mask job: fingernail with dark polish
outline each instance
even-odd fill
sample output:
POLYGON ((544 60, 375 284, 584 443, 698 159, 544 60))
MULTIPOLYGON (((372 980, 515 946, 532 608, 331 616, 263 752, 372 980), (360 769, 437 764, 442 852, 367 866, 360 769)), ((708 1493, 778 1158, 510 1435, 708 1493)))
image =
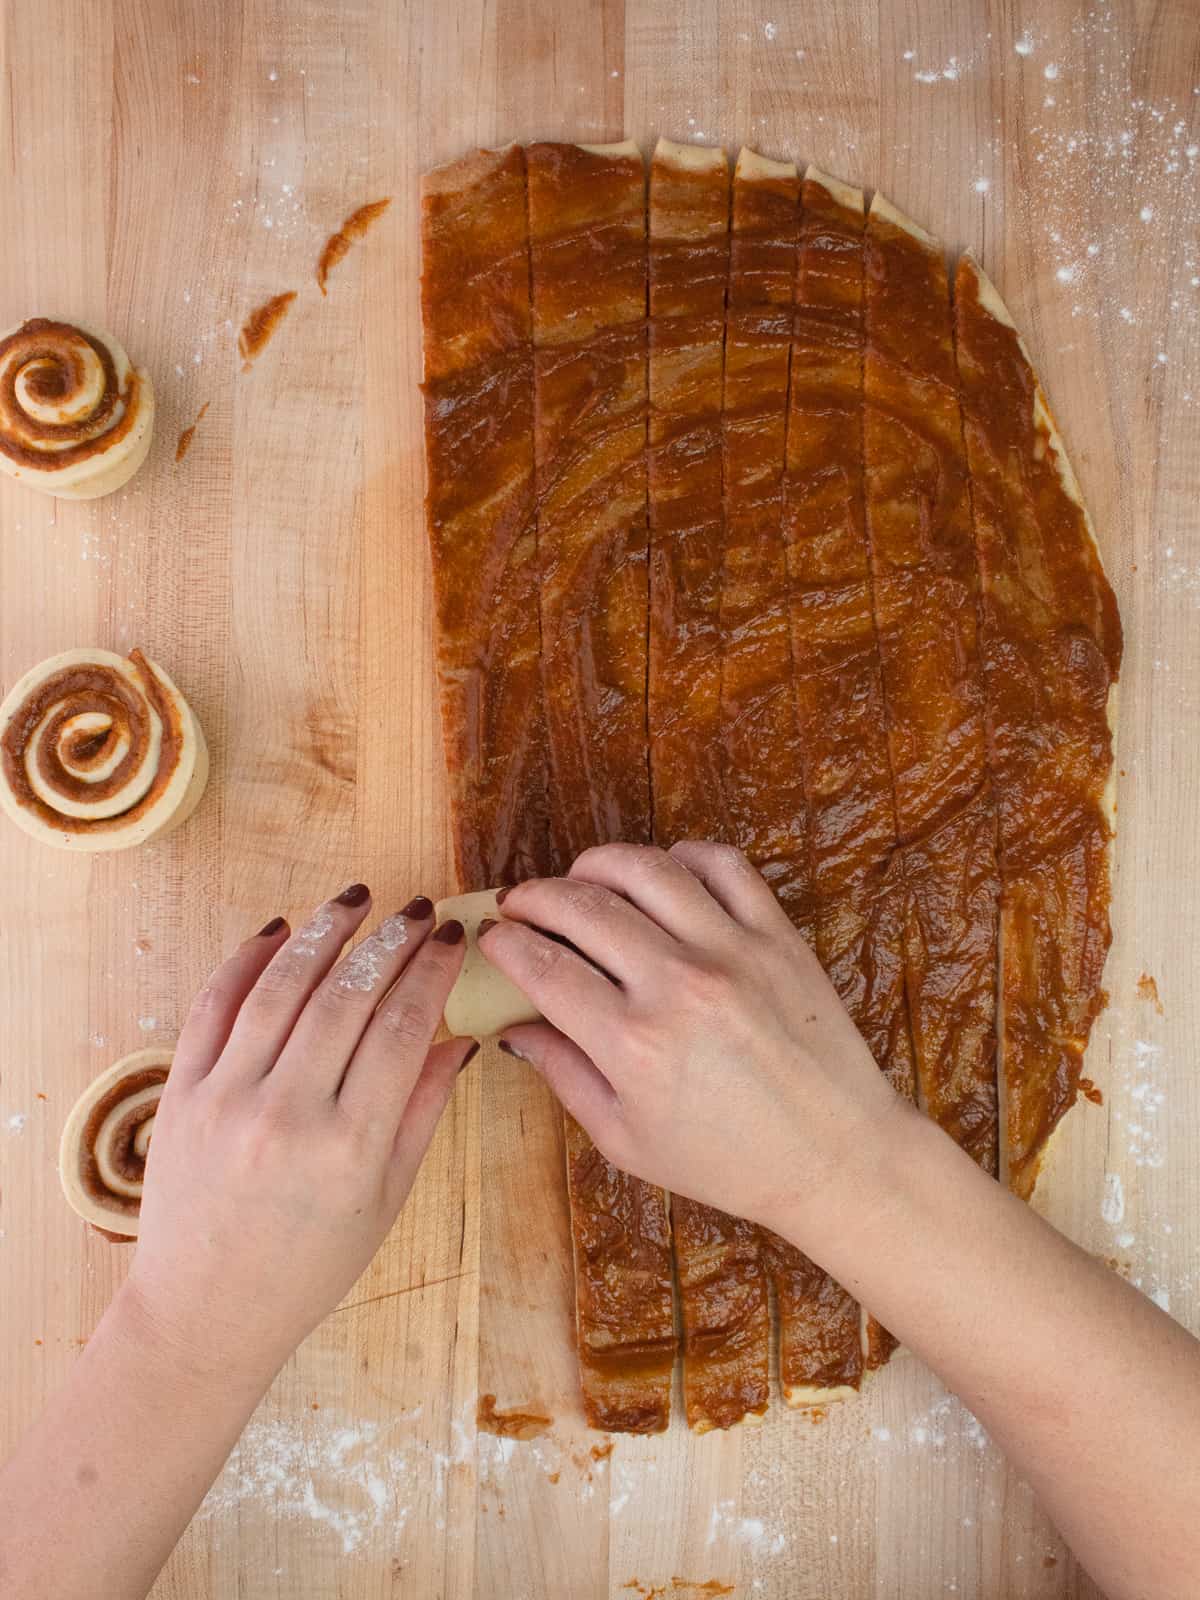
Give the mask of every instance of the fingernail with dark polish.
POLYGON ((511 886, 505 886, 496 891, 495 898, 497 905, 501 905, 511 891, 511 886))
POLYGON ((450 919, 439 926, 433 934, 433 940, 450 945, 456 945, 462 941, 465 931, 462 922, 456 919, 450 919))
POLYGON ((364 883, 355 883, 344 889, 336 898, 336 903, 349 907, 358 907, 365 903, 369 897, 370 891, 364 883))
POLYGON ((481 919, 477 929, 477 938, 482 936, 488 931, 498 925, 497 920, 498 919, 488 917, 481 919))
POLYGON ((461 1062, 458 1071, 460 1074, 475 1057, 479 1053, 480 1045, 479 1041, 475 1041, 461 1062))
POLYGON ((433 914, 433 904, 430 899, 422 895, 418 895, 409 902, 402 910, 401 915, 414 920, 426 920, 433 914))
POLYGON ((260 929, 258 937, 269 937, 273 936, 283 929, 286 925, 286 919, 282 916, 276 916, 260 929))

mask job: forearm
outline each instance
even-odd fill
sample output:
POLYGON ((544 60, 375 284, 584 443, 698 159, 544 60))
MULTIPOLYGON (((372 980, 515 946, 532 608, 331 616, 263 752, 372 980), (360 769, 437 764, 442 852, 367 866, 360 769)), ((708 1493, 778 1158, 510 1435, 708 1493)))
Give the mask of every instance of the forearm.
POLYGON ((0 1474, 0 1590, 31 1600, 142 1600, 216 1475, 273 1375, 269 1366, 239 1359, 201 1358, 167 1344, 127 1287, 113 1302, 71 1376, 0 1474))
POLYGON ((987 1177, 927 1119, 903 1107, 883 1131, 883 1143, 859 1169, 852 1199, 837 1209, 837 1223, 817 1237, 810 1222, 788 1231, 953 1389, 975 1413, 1029 1483, 1083 1564, 1113 1598, 1192 1596, 1200 1591, 1194 1524, 1200 1492, 1200 1344, 1144 1297, 1055 1231, 1030 1209, 987 1177))

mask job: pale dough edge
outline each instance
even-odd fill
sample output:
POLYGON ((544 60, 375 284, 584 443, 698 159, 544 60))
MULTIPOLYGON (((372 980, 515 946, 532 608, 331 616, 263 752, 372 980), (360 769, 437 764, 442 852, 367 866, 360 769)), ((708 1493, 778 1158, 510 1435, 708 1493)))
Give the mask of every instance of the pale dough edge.
POLYGON ((578 148, 589 154, 617 159, 622 158, 630 158, 642 163, 642 153, 636 141, 630 139, 609 144, 595 144, 579 143, 578 148))
POLYGON ((864 210, 864 194, 862 190, 826 173, 811 163, 804 171, 804 181, 818 184, 838 203, 862 216, 864 210))
POLYGON ((734 171, 735 179, 747 181, 789 179, 798 177, 796 164, 791 161, 778 161, 764 156, 750 147, 742 145, 737 158, 734 171))
POLYGON ((723 147, 683 144, 660 137, 653 153, 654 162, 692 172, 714 171, 727 168, 727 158, 723 147))
POLYGON ((80 1142, 83 1130, 95 1104, 108 1090, 123 1079, 149 1067, 162 1066, 170 1068, 174 1052, 173 1047, 152 1046, 132 1053, 120 1059, 91 1082, 75 1102, 65 1122, 59 1144, 59 1176, 64 1195, 71 1208, 85 1221, 99 1228, 131 1238, 138 1236, 139 1218, 120 1211, 107 1211, 85 1193, 78 1177, 80 1142))
POLYGON ((890 224, 904 231, 929 250, 941 252, 942 248, 941 243, 912 219, 900 211, 877 190, 872 199, 868 215, 890 224))
POLYGON ((796 1409, 837 1403, 856 1398, 860 1392, 851 1386, 845 1385, 825 1388, 817 1386, 795 1385, 782 1387, 785 1403, 791 1408, 796 1409))

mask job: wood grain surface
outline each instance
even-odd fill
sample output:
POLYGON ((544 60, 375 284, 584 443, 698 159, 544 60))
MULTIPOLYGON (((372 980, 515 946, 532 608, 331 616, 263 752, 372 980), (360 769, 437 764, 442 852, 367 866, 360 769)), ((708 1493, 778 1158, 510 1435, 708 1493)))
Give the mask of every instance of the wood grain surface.
MULTIPOLYGON (((1200 1010, 1191 979, 1200 929, 1196 863, 1200 402, 1200 37, 1194 0, 602 0, 219 0, 0 0, 0 327, 43 312, 108 325, 156 377, 161 419, 151 459, 130 490, 93 505, 61 505, 0 480, 0 677, 6 686, 43 655, 75 645, 142 646, 173 673, 205 725, 215 756, 209 796, 180 835, 121 857, 77 859, 0 830, 0 1346, 6 1446, 58 1385, 126 1268, 128 1253, 93 1236, 62 1203, 53 1164, 59 1127, 87 1079, 133 1047, 173 1038, 191 993, 230 942, 279 911, 295 914, 355 876, 372 882, 381 909, 453 888, 432 669, 430 581, 421 512, 417 202, 419 172, 474 145, 540 137, 747 142, 876 188, 954 247, 976 250, 1027 335, 1087 494, 1126 623, 1110 1008, 1100 1021, 1086 1067, 1104 1095, 1068 1118, 1036 1203, 1065 1230, 1200 1328, 1200 1010), (325 237, 358 205, 386 194, 395 204, 318 291, 314 269, 325 237), (288 319, 249 373, 241 373, 235 332, 249 309, 286 288, 300 291, 288 319), (174 444, 204 402, 212 403, 180 465, 174 444)), ((558 1115, 518 1066, 488 1053, 463 1079, 408 1209, 369 1273, 286 1367, 155 1591, 159 1597, 501 1597, 700 1596, 713 1581, 744 1597, 1093 1596, 1097 1594, 979 1427, 914 1359, 900 1355, 862 1397, 817 1423, 773 1407, 765 1427, 728 1436, 623 1438, 596 1460, 577 1403, 558 1115), (526 1444, 475 1434, 477 1395, 551 1412, 551 1431, 526 1444)))

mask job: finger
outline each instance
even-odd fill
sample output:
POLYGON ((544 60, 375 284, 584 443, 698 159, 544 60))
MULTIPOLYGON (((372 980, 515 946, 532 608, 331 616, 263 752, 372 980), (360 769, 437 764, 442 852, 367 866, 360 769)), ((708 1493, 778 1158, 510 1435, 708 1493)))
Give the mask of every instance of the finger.
POLYGON ((469 1040, 451 1040, 435 1045, 429 1050, 414 1085, 395 1137, 388 1179, 391 1196, 397 1210, 407 1197, 463 1065, 473 1056, 479 1046, 469 1040))
POLYGON ((566 939, 589 959, 620 982, 627 983, 675 946, 669 935, 627 899, 605 886, 579 877, 530 879, 502 893, 504 915, 566 939))
POLYGON ((338 1092, 350 1061, 380 1003, 432 930, 434 906, 426 896, 417 896, 400 912, 387 918, 328 972, 301 1012, 272 1072, 284 1089, 293 1077, 310 1092, 331 1096, 338 1092))
POLYGON ((619 1098, 612 1086, 587 1054, 561 1032, 546 1023, 530 1023, 509 1028, 500 1041, 500 1048, 528 1063, 540 1074, 565 1108, 585 1129, 597 1144, 610 1144, 620 1108, 619 1098))
POLYGON ((462 965, 465 949, 463 924, 455 920, 443 924, 424 940, 401 976, 376 1009, 346 1069, 337 1099, 345 1113, 392 1140, 437 1031, 447 998, 462 965))
POLYGON ((734 846, 706 841, 687 840, 676 843, 669 852, 670 857, 695 877, 738 925, 763 932, 770 932, 791 924, 779 903, 761 875, 744 854, 734 846))
POLYGON ((697 877, 669 853, 655 847, 620 843, 595 847, 582 853, 571 866, 569 876, 600 884, 624 897, 676 940, 690 945, 704 941, 705 936, 728 932, 728 917, 697 877))
POLYGON ((214 971, 191 1005, 174 1054, 169 1083, 184 1083, 201 1079, 210 1072, 224 1049, 240 1008, 265 968, 282 944, 289 930, 285 920, 277 916, 256 935, 244 941, 233 954, 214 971))
POLYGON ((503 920, 479 932, 479 947, 486 957, 530 999, 541 1014, 585 1050, 594 1052, 616 1025, 624 1004, 621 990, 580 955, 521 922, 503 920))
POLYGON ((355 883, 316 909, 311 918, 288 939, 269 962, 242 1005, 215 1073, 227 1079, 253 1080, 266 1075, 277 1060, 299 1016, 314 989, 326 975, 347 939, 359 928, 370 907, 370 894, 365 885, 355 883))

